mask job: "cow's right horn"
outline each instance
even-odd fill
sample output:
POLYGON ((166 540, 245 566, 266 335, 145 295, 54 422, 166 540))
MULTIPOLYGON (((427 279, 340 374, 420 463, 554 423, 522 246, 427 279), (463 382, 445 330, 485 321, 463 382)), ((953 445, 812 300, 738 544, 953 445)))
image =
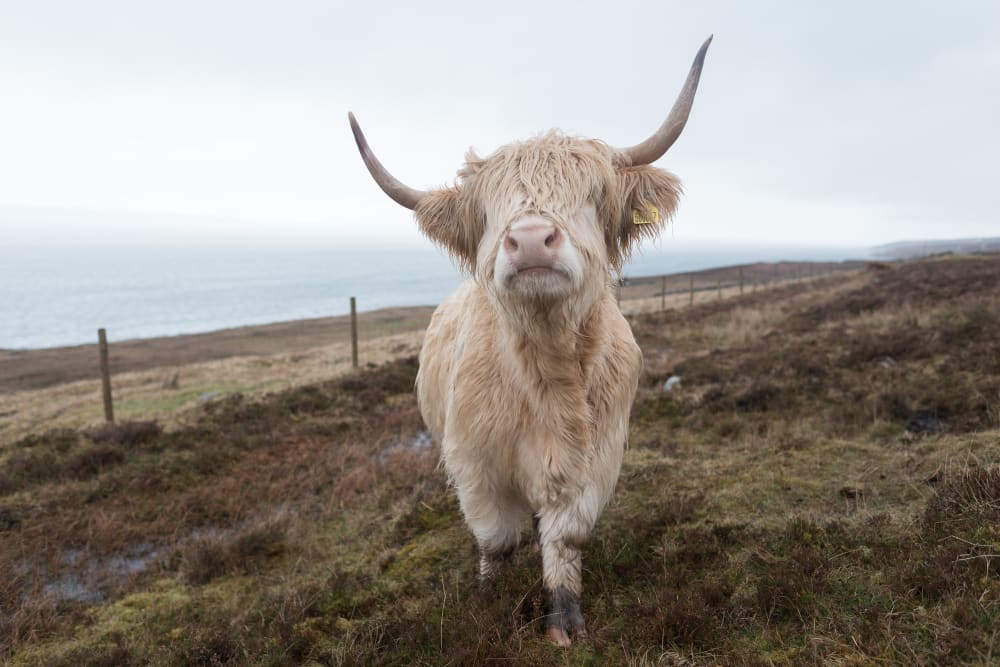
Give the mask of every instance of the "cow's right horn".
POLYGON ((353 114, 349 112, 349 121, 358 147, 362 157, 369 171, 376 182, 389 197, 399 204, 409 209, 413 210, 427 192, 411 188, 402 183, 389 173, 372 152, 364 135, 353 114))
POLYGON ((662 157, 678 138, 683 130, 691 110, 698 85, 706 53, 713 36, 709 36, 697 53, 684 85, 667 118, 652 136, 639 144, 619 150, 627 156, 631 164, 636 166, 650 164, 662 157))

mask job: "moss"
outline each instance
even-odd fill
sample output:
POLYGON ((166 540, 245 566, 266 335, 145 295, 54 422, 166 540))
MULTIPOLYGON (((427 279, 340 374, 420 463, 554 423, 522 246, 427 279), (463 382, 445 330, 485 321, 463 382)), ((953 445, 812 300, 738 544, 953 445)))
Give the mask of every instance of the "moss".
POLYGON ((682 407, 674 397, 668 394, 655 390, 652 396, 642 395, 633 407, 631 416, 635 426, 640 428, 654 424, 671 426, 675 427, 680 425, 684 411, 682 407))
POLYGON ((12 661, 12 665, 143 664, 141 651, 137 656, 129 647, 163 628, 162 621, 185 609, 192 602, 189 594, 170 580, 160 580, 152 585, 151 590, 130 595, 117 602, 96 608, 90 622, 79 628, 75 636, 40 642, 20 652, 12 661), (148 624, 154 620, 154 611, 158 627, 152 627, 148 624))
POLYGON ((115 402, 115 415, 119 418, 141 420, 147 416, 167 414, 195 406, 208 400, 221 400, 228 396, 258 394, 287 387, 287 382, 280 380, 264 381, 266 382, 208 384, 200 385, 149 398, 141 397, 124 398, 115 402))
POLYGON ((450 528, 420 534, 411 541, 400 547, 384 565, 386 576, 393 580, 401 582, 424 581, 433 581, 439 569, 449 563, 468 556, 456 551, 456 545, 468 544, 464 526, 454 526, 450 528))

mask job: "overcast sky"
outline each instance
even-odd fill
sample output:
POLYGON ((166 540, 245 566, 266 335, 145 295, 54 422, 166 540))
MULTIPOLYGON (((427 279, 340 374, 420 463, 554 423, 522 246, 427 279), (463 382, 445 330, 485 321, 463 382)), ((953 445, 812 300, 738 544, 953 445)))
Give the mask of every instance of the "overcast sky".
POLYGON ((0 222, 8 239, 92 238, 107 234, 142 239, 246 238, 418 242, 411 214, 386 198, 367 175, 353 142, 345 114, 353 109, 378 156, 403 182, 422 188, 450 183, 469 145, 484 153, 552 127, 628 146, 643 139, 665 118, 701 42, 714 32, 693 113, 682 138, 657 164, 680 175, 686 191, 671 237, 686 240, 869 244, 905 239, 1000 235, 997 157, 1000 153, 1000 4, 993 2, 608 2, 317 2, 189 1, 61 2, 0 0, 0 222))

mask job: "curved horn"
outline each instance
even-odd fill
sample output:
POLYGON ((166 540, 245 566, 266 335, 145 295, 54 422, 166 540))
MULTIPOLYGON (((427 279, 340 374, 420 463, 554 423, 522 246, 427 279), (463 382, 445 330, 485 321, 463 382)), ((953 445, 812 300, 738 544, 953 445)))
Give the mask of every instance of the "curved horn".
POLYGON ((372 152, 364 135, 353 114, 349 112, 349 120, 358 148, 365 163, 374 180, 389 197, 399 204, 411 210, 414 209, 427 192, 411 188, 402 183, 389 173, 372 152))
POLYGON ((680 135, 684 128, 693 104, 707 50, 713 38, 709 36, 697 53, 685 83, 667 118, 654 134, 639 144, 618 150, 629 157, 632 165, 643 165, 652 163, 664 155, 680 135))

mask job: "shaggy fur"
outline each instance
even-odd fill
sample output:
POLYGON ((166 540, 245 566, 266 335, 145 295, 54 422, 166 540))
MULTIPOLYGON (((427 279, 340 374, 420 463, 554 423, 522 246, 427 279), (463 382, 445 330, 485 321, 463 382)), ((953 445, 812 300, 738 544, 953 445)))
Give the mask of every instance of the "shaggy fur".
POLYGON ((456 186, 431 192, 415 210, 422 231, 450 251, 472 275, 434 314, 421 352, 417 388, 422 415, 441 445, 444 465, 457 490, 464 516, 481 549, 481 576, 488 579, 518 543, 527 517, 536 515, 551 613, 548 625, 569 634, 584 631, 577 598, 581 591, 581 549, 616 485, 626 442, 629 412, 641 365, 641 353, 616 303, 610 279, 643 237, 657 233, 676 208, 681 186, 673 174, 648 166, 634 167, 606 144, 551 132, 533 140, 510 144, 485 159, 469 154, 456 186), (511 290, 494 280, 494 263, 510 225, 528 216, 542 216, 562 232, 583 268, 567 278, 566 296, 511 290), (654 224, 633 224, 632 210, 648 211, 652 205, 660 215, 654 224))
MULTIPOLYGON (((485 251, 495 255, 496 247, 483 248, 480 243, 489 225, 499 232, 505 231, 518 218, 534 211, 555 220, 570 218, 589 200, 595 204, 604 232, 610 270, 618 271, 643 238, 656 236, 676 209, 681 190, 680 182, 672 173, 649 166, 630 167, 625 158, 601 141, 568 137, 554 130, 538 138, 505 146, 484 160, 471 151, 467 154, 465 166, 458 172, 458 186, 431 191, 416 208, 416 216, 421 229, 427 236, 444 247, 471 273, 475 273, 478 255, 485 251), (656 224, 633 225, 632 210, 646 211, 654 205, 661 214, 656 224)), ((493 243, 502 241, 502 234, 496 233, 493 243)))

